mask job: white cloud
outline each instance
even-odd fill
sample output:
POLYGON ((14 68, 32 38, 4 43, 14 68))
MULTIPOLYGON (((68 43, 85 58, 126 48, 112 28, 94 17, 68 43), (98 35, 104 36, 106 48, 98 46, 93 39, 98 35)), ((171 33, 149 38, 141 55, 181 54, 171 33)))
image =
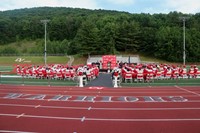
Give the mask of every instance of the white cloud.
POLYGON ((136 1, 134 0, 109 0, 107 1, 114 4, 123 5, 129 5, 134 3, 136 1))
POLYGON ((171 7, 170 8, 183 13, 195 13, 200 12, 200 0, 166 0, 167 6, 171 7))
POLYGON ((80 8, 95 9, 99 7, 95 1, 95 0, 1 0, 0 6, 0 10, 5 10, 16 9, 23 8, 40 7, 44 6, 57 7, 69 7, 80 8))

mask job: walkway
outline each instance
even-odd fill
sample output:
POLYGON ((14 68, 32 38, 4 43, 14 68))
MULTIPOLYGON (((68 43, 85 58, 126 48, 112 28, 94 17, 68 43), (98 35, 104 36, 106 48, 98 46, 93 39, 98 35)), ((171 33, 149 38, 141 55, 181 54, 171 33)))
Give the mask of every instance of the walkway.
POLYGON ((87 84, 86 86, 94 86, 109 87, 113 87, 112 79, 111 78, 111 74, 100 73, 98 78, 95 79, 87 84))

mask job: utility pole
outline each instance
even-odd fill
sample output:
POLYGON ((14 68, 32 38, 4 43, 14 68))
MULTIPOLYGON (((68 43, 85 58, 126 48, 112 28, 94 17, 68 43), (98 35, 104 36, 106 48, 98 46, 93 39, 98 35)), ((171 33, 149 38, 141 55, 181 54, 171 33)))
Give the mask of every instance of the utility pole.
POLYGON ((179 20, 180 18, 183 22, 183 65, 185 65, 186 56, 185 51, 186 51, 185 48, 185 23, 188 18, 189 20, 189 17, 179 17, 179 20))
POLYGON ((41 21, 45 26, 45 44, 44 55, 45 67, 47 65, 47 61, 46 57, 47 53, 46 45, 46 41, 47 27, 47 23, 51 20, 41 20, 41 21))

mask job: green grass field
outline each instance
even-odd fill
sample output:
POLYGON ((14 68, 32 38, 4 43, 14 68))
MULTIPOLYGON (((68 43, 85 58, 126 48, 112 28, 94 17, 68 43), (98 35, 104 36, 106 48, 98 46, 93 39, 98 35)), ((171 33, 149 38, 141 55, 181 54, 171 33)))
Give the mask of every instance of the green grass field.
POLYGON ((9 72, 13 70, 13 67, 11 66, 0 66, 0 72, 4 71, 2 72, 7 71, 9 72))
MULTIPOLYGON (((0 77, 0 84, 5 84, 22 85, 35 85, 52 86, 78 86, 78 81, 76 80, 65 80, 47 79, 35 79, 31 78, 13 77, 0 77)), ((125 83, 121 83, 121 86, 124 87, 128 87, 143 86, 148 86, 146 87, 154 86, 185 86, 200 86, 200 78, 196 79, 187 79, 163 80, 154 80, 154 82, 141 82, 125 83)))
POLYGON ((0 77, 0 84, 5 84, 20 85, 36 85, 51 86, 74 86, 78 85, 77 81, 69 80, 63 80, 47 79, 39 79, 27 78, 17 77, 19 78, 15 77, 0 77))
POLYGON ((176 86, 174 85, 183 86, 200 86, 200 78, 196 78, 198 79, 178 79, 170 80, 172 79, 168 80, 155 80, 152 82, 141 82, 135 83, 137 82, 129 83, 122 83, 121 86, 131 86, 129 87, 134 86, 176 86))

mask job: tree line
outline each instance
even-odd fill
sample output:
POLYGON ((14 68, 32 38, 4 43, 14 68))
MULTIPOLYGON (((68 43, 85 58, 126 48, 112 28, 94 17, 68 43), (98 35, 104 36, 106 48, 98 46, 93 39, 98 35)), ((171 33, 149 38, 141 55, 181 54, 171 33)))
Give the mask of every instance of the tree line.
MULTIPOLYGON (((47 52, 53 54, 74 54, 89 55, 116 54, 120 52, 141 53, 154 57, 174 62, 181 62, 183 59, 183 22, 180 17, 188 17, 185 23, 186 59, 187 62, 200 62, 200 13, 192 14, 185 14, 178 12, 171 12, 167 14, 147 14, 143 13, 139 14, 134 14, 123 12, 104 10, 92 10, 75 8, 53 7, 42 7, 38 8, 34 8, 5 11, 0 11, 0 45, 5 45, 12 42, 19 42, 23 40, 36 40, 36 47, 24 52, 31 53, 44 53, 44 24, 40 21, 46 19, 50 20, 47 24, 47 52)), ((9 48, 0 49, 0 53, 9 53, 18 52, 13 49, 9 48)))

